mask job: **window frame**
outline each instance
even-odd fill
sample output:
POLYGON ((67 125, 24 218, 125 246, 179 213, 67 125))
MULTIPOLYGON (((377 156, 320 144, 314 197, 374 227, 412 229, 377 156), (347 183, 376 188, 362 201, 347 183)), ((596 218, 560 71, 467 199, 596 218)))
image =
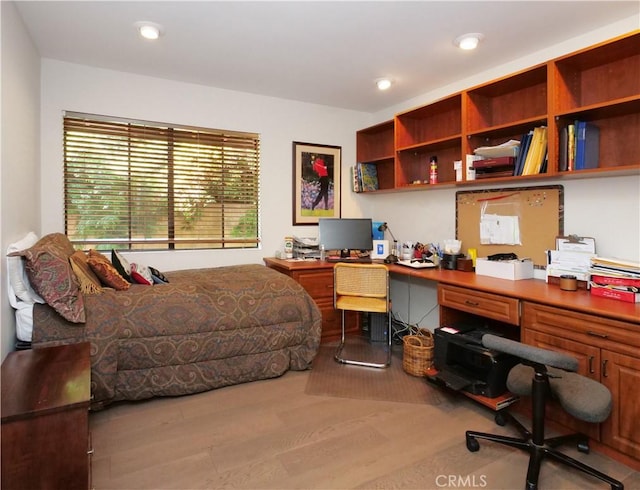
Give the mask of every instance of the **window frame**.
POLYGON ((137 251, 153 250, 258 249, 260 244, 260 134, 254 133, 206 128, 66 111, 63 115, 63 154, 64 220, 65 232, 73 244, 87 248, 108 249, 113 248, 137 251), (111 223, 118 223, 115 231, 108 228, 111 223), (145 229, 153 228, 161 230, 150 232, 145 229))

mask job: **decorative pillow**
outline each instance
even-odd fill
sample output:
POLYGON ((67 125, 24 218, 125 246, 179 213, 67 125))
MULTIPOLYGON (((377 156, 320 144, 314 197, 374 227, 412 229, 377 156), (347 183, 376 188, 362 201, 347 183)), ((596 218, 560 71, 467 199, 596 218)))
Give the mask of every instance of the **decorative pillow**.
POLYGON ((10 289, 9 293, 13 292, 13 295, 20 300, 28 304, 41 303, 45 302, 35 291, 30 284, 25 267, 25 261, 22 256, 9 256, 11 253, 20 251, 31 247, 37 243, 38 239, 37 235, 30 231, 25 237, 18 241, 9 245, 7 249, 7 267, 10 289))
POLYGON ((12 256, 23 256, 26 260, 26 269, 30 284, 43 299, 62 316, 67 320, 74 323, 85 323, 84 301, 78 286, 78 282, 69 262, 69 258, 75 251, 67 236, 61 233, 51 233, 42 238, 34 245, 28 249, 10 254, 12 256))
POLYGON ((99 294, 103 292, 101 283, 99 279, 92 270, 88 263, 86 254, 81 251, 76 251, 69 259, 72 268, 79 282, 81 292, 85 294, 99 294))
POLYGON ((112 249, 111 257, 111 261, 113 265, 122 277, 131 283, 133 281, 131 277, 131 266, 129 262, 118 250, 112 249))
POLYGON ((106 257, 99 252, 91 249, 87 260, 90 267, 96 275, 105 286, 111 287, 117 290, 126 290, 130 288, 130 283, 120 275, 116 269, 106 257))
POLYGON ((153 280, 155 284, 164 284, 169 283, 169 281, 163 273, 162 273, 158 270, 150 266, 149 265, 149 269, 151 273, 153 280))
POLYGON ((154 281, 149 267, 140 264, 132 263, 131 266, 131 274, 132 278, 136 283, 146 285, 153 285, 154 281))

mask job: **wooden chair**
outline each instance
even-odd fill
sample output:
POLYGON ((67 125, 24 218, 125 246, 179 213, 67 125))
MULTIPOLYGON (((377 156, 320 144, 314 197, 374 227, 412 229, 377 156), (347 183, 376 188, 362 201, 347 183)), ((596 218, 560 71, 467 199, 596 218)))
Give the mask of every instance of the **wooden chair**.
POLYGON ((337 263, 334 267, 334 308, 341 310, 341 341, 334 356, 336 361, 346 364, 378 368, 387 368, 391 362, 391 353, 392 327, 389 291, 389 270, 384 264, 365 264, 337 263), (369 313, 379 313, 387 315, 387 336, 385 344, 387 354, 385 362, 372 362, 361 360, 347 359, 342 357, 342 351, 345 345, 345 310, 369 313))

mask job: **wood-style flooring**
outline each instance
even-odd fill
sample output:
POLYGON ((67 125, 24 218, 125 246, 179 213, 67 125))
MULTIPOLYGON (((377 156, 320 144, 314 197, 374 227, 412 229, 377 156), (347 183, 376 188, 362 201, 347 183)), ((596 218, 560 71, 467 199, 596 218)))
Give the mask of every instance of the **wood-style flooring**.
MULTIPOLYGON (((518 450, 483 441, 479 452, 471 453, 466 449, 464 433, 467 429, 516 435, 508 428, 495 425, 491 411, 462 396, 449 397, 443 403, 429 404, 349 398, 304 393, 311 372, 287 372, 283 377, 224 388, 196 395, 119 404, 90 415, 93 446, 92 483, 95 489, 425 489, 452 488, 523 489, 529 456, 518 450)), ((540 489, 584 489, 607 488, 602 482, 546 460, 541 468, 540 489)), ((640 475, 629 468, 595 452, 585 455, 567 447, 567 453, 622 481, 628 489, 640 488, 640 475)))

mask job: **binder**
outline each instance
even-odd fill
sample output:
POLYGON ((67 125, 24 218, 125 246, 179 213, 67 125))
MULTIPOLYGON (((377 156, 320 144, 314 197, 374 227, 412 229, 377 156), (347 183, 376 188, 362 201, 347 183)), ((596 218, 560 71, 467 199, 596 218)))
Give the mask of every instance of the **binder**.
POLYGON ((571 171, 575 170, 575 124, 569 124, 567 128, 568 128, 567 155, 567 170, 571 171))
POLYGON ((559 146, 559 157, 558 170, 561 172, 567 171, 568 167, 568 127, 564 126, 560 131, 559 146))
POLYGON ((576 128, 576 146, 575 169, 578 170, 584 169, 597 168, 599 164, 599 127, 584 121, 578 121, 576 128))

